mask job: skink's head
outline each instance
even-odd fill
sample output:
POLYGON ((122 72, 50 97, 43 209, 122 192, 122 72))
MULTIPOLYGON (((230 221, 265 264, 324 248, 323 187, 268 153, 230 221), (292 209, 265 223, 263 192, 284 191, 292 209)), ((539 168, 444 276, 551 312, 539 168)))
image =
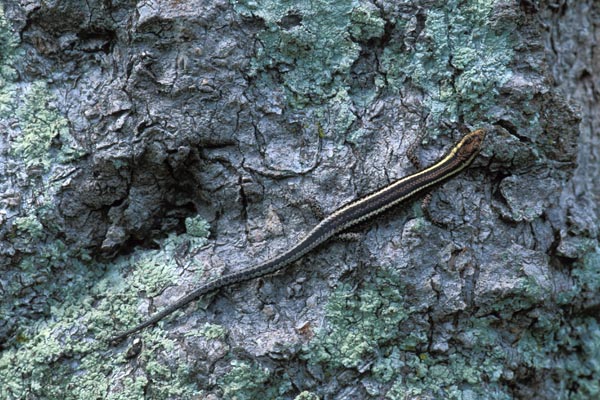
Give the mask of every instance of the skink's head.
POLYGON ((485 129, 478 129, 465 135, 455 147, 456 155, 462 159, 466 161, 470 161, 478 154, 482 147, 483 142, 486 135, 485 129))

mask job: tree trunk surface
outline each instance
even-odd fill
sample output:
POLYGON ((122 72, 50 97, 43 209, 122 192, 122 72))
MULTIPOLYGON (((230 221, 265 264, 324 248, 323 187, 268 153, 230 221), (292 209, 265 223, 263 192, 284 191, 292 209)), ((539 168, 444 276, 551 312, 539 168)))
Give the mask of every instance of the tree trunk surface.
POLYGON ((0 15, 0 399, 583 399, 600 398, 600 252, 599 248, 600 156, 599 68, 600 2, 539 1, 228 0, 1 0, 0 15), (487 129, 483 150, 468 169, 433 191, 426 213, 415 200, 361 227, 357 242, 330 241, 279 272, 218 290, 114 346, 106 340, 148 318, 206 281, 252 266, 289 249, 323 218, 345 204, 418 170, 409 160, 412 148, 422 167, 432 165, 470 129, 487 129))

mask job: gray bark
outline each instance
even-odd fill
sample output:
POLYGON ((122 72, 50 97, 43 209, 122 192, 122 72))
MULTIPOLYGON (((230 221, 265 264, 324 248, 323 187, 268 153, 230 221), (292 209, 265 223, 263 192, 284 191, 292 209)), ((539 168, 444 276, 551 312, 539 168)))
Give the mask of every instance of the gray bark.
POLYGON ((598 207, 600 192, 597 32, 599 8, 592 0, 574 3, 484 2, 309 1, 32 1, 2 0, 3 15, 0 19, 0 236, 0 397, 9 399, 84 398, 220 399, 589 398, 600 395, 600 366, 598 207), (293 245, 325 213, 415 170, 405 155, 415 141, 422 164, 429 165, 459 138, 458 125, 488 128, 485 148, 470 169, 434 192, 428 219, 415 207, 404 207, 365 227, 358 243, 329 243, 278 274, 231 287, 207 297, 115 348, 104 342, 212 277, 252 265, 293 245))

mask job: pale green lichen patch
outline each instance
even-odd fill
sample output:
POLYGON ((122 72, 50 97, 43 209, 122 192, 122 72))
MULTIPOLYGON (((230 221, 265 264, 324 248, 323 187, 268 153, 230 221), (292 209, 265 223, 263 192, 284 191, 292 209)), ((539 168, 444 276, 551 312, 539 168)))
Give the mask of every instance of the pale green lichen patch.
MULTIPOLYGON (((402 49, 403 43, 392 43, 385 48, 382 63, 389 85, 400 90, 407 84, 414 85, 424 92, 426 103, 434 120, 439 121, 443 119, 454 121, 460 115, 470 114, 472 120, 485 120, 485 111, 494 101, 498 94, 498 90, 511 76, 509 64, 513 56, 513 44, 510 39, 512 25, 510 21, 504 21, 493 29, 490 25, 490 17, 496 2, 492 0, 465 2, 453 1, 445 2, 443 7, 432 7, 426 11, 424 31, 420 35, 423 39, 416 42, 412 48, 402 49)), ((396 30, 400 33, 412 28, 410 21, 396 20, 396 30)))
POLYGON ((567 387, 574 388, 571 399, 590 399, 600 397, 600 325, 595 317, 591 317, 574 319, 571 323, 570 331, 564 330, 565 336, 562 337, 561 345, 565 348, 567 353, 563 365, 564 371, 569 378, 564 384, 567 387))
MULTIPOLYGON (((351 287, 343 285, 334 292, 327 305, 326 324, 304 350, 304 356, 310 364, 320 364, 331 370, 339 368, 356 368, 371 361, 379 352, 379 346, 397 337, 399 324, 407 318, 408 312, 405 307, 405 299, 401 286, 397 283, 402 281, 396 272, 385 269, 378 269, 374 281, 365 283, 363 287, 356 291, 351 287)), ((406 338, 406 343, 412 343, 411 338, 406 338)))
POLYGON ((230 371, 219 380, 219 385, 223 391, 223 397, 226 399, 238 400, 271 399, 276 399, 290 392, 292 386, 288 376, 285 374, 279 375, 267 368, 262 367, 257 364, 251 364, 242 361, 232 360, 230 371))
POLYGON ((468 398, 512 399, 507 389, 503 387, 501 380, 504 372, 507 355, 498 343, 497 335, 489 325, 491 321, 487 319, 473 319, 470 329, 462 333, 462 340, 469 343, 470 351, 466 352, 459 347, 452 353, 445 355, 433 355, 426 353, 402 353, 395 349, 393 360, 394 368, 388 368, 387 373, 379 378, 384 382, 391 382, 390 390, 386 392, 385 399, 427 398, 463 399, 468 398))
MULTIPOLYGON (((454 333, 451 351, 442 354, 423 352, 430 345, 428 336, 419 328, 417 333, 406 329, 414 313, 407 308, 410 301, 398 283, 402 281, 395 271, 379 268, 373 283, 362 284, 357 288, 341 287, 334 292, 327 307, 327 318, 323 327, 304 349, 303 357, 309 365, 318 366, 323 377, 337 376, 348 370, 360 370, 362 378, 373 379, 388 388, 385 392, 385 399, 426 398, 464 399, 469 398, 509 399, 514 395, 509 383, 523 366, 534 371, 541 371, 561 377, 561 387, 565 390, 557 393, 557 398, 593 398, 599 394, 597 359, 600 346, 600 331, 597 321, 592 318, 576 318, 569 321, 566 313, 563 318, 543 308, 543 301, 549 297, 548 277, 538 275, 534 267, 536 254, 522 260, 510 259, 511 262, 524 265, 514 270, 528 272, 516 280, 517 284, 511 295, 491 307, 498 310, 485 316, 471 316, 461 322, 462 329, 454 333), (512 338, 507 338, 503 324, 518 317, 506 317, 518 313, 525 313, 536 322, 511 331, 512 338)), ((587 277, 586 288, 593 288, 597 283, 600 256, 595 253, 588 256, 580 265, 582 271, 575 274, 587 277)), ((380 387, 372 386, 370 392, 375 399, 383 394, 380 387)))
POLYGON ((320 400, 319 395, 318 397, 315 393, 307 392, 309 391, 304 391, 294 398, 294 400, 320 400))
POLYGON ((12 155, 21 161, 29 168, 37 168, 48 169, 52 161, 67 162, 81 154, 72 147, 72 139, 69 133, 67 121, 52 104, 53 98, 50 94, 45 83, 36 81, 27 91, 23 105, 17 109, 17 114, 20 128, 20 132, 13 140, 11 145, 12 155), (62 142, 62 146, 54 152, 51 151, 54 139, 58 139, 62 142))
POLYGON ((12 31, 10 25, 4 17, 3 10, 0 6, 0 117, 15 121, 17 124, 11 124, 12 136, 10 146, 11 154, 18 162, 22 162, 28 169, 38 169, 47 170, 53 161, 60 163, 68 162, 80 156, 83 152, 75 143, 69 132, 68 121, 61 114, 54 104, 55 100, 45 82, 40 80, 32 82, 28 85, 16 85, 17 74, 13 65, 22 54, 17 36, 12 31))
MULTIPOLYGON (((398 366, 408 366, 408 372, 397 378, 386 398, 393 399, 411 398, 417 396, 432 396, 452 399, 473 398, 508 399, 513 398, 513 394, 505 382, 510 382, 518 372, 514 369, 526 368, 530 371, 556 377, 558 385, 550 390, 557 399, 581 399, 596 398, 600 393, 599 381, 600 369, 596 361, 600 356, 600 326, 594 317, 581 317, 571 318, 567 310, 562 316, 536 305, 543 298, 552 297, 548 289, 541 291, 537 280, 526 279, 514 301, 507 299, 501 302, 501 312, 510 315, 527 309, 534 322, 520 328, 515 324, 511 333, 515 337, 507 343, 507 333, 501 325, 515 318, 498 318, 497 313, 482 317, 472 317, 461 325, 467 327, 455 337, 453 352, 448 355, 432 355, 426 354, 406 359, 396 356, 398 366)), ((575 275, 583 274, 591 288, 598 284, 599 278, 595 271, 600 267, 598 251, 588 255, 575 270, 575 275)))
MULTIPOLYGON (((155 399, 191 398, 199 392, 190 368, 184 361, 166 365, 155 356, 160 353, 171 354, 175 348, 175 343, 166 337, 162 328, 149 328, 140 334, 144 344, 136 362, 143 366, 143 373, 122 377, 120 372, 129 368, 125 353, 112 351, 105 341, 116 333, 137 323, 146 316, 139 308, 140 293, 150 296, 157 295, 174 282, 176 265, 173 259, 173 248, 189 241, 194 246, 202 246, 207 238, 182 235, 165 238, 162 249, 137 252, 110 265, 84 265, 64 251, 62 260, 48 255, 55 265, 69 261, 73 263, 71 280, 66 286, 51 288, 57 300, 50 303, 52 319, 22 325, 22 332, 10 348, 4 349, 0 356, 0 397, 4 399, 16 399, 28 397, 73 399, 94 398, 119 399, 135 399, 150 395, 155 399), (120 390, 114 390, 115 382, 122 386, 120 390), (122 271, 132 270, 123 278, 122 271)), ((39 256, 24 265, 33 270, 41 267, 39 256)), ((220 330, 215 328, 209 331, 215 336, 219 336, 220 330)))
POLYGON ((351 24, 348 29, 352 37, 359 40, 364 41, 375 38, 379 38, 383 36, 384 33, 385 21, 379 17, 379 11, 374 4, 367 2, 363 2, 353 8, 350 14, 350 18, 351 24))
POLYGON ((260 43, 248 71, 258 89, 267 93, 275 86, 283 86, 287 106, 292 110, 305 110, 309 107, 320 124, 319 134, 344 134, 356 119, 352 96, 359 96, 361 105, 367 107, 377 94, 374 90, 365 89, 350 97, 351 69, 361 55, 361 43, 384 36, 385 21, 380 17, 380 10, 370 2, 358 0, 341 2, 333 0, 299 1, 282 2, 271 0, 231 0, 235 10, 245 17, 261 18, 266 28, 258 33, 257 38, 260 43))
POLYGON ((227 334, 227 329, 220 325, 210 324, 206 323, 201 329, 198 333, 199 335, 204 337, 209 340, 220 340, 225 338, 227 334))
POLYGON ((362 378, 371 379, 379 383, 370 388, 371 398, 380 398, 384 394, 386 399, 402 399, 422 396, 426 399, 433 395, 451 399, 461 399, 465 396, 488 396, 492 399, 510 399, 509 392, 501 383, 507 361, 506 352, 500 347, 498 333, 493 327, 494 318, 474 318, 462 338, 467 345, 468 350, 460 350, 444 355, 435 355, 419 352, 418 349, 426 349, 428 345, 427 333, 420 329, 405 329, 410 325, 409 318, 415 312, 406 308, 410 302, 401 284, 402 280, 399 272, 392 268, 373 268, 376 272, 373 281, 364 283, 358 288, 342 286, 333 293, 328 303, 325 324, 310 343, 303 348, 303 357, 311 370, 317 368, 325 379, 339 375, 348 370, 360 370, 362 378))
POLYGON ((27 215, 29 216, 19 217, 15 218, 14 226, 18 234, 25 236, 29 240, 36 240, 40 239, 43 235, 44 227, 35 215, 27 215))
MULTIPOLYGON (((143 397, 148 390, 148 379, 143 376, 134 378, 119 391, 110 392, 116 380, 121 383, 118 371, 126 366, 123 357, 114 357, 106 344, 98 340, 106 338, 122 326, 118 321, 139 322, 139 290, 153 295, 172 280, 172 266, 160 261, 160 257, 172 259, 159 251, 149 252, 145 257, 133 256, 120 260, 121 265, 143 269, 143 273, 134 273, 124 279, 115 273, 104 275, 105 269, 116 270, 119 263, 109 266, 92 263, 85 249, 71 249, 57 237, 61 232, 53 210, 56 206, 55 194, 63 182, 59 175, 66 171, 58 164, 70 162, 80 154, 70 135, 67 120, 60 114, 50 88, 41 81, 15 84, 16 75, 13 65, 20 55, 17 39, 0 10, 0 117, 7 121, 8 133, 7 172, 18 171, 15 188, 20 191, 13 204, 7 206, 8 221, 5 241, 18 255, 3 277, 9 283, 3 286, 4 301, 0 302, 0 313, 3 317, 2 328, 5 339, 0 357, 0 399, 44 398, 76 399, 93 398, 136 399, 143 397)), ((190 398, 195 391, 185 386, 186 376, 179 370, 165 372, 157 368, 149 368, 148 375, 160 382, 153 387, 157 398, 190 398)), ((158 343, 165 347, 165 340, 157 329, 147 341, 148 346, 158 343)))
POLYGON ((573 271, 573 275, 576 280, 576 285, 577 289, 593 296, 600 292, 600 249, 597 248, 592 251, 588 252, 578 264, 576 268, 573 271))
MULTIPOLYGON (((600 397, 600 332, 600 325, 597 318, 597 309, 600 302, 598 294, 600 286, 600 248, 595 248, 576 263, 573 273, 575 283, 574 290, 566 299, 565 303, 571 310, 575 296, 580 297, 576 300, 582 303, 578 307, 582 309, 578 317, 565 322, 557 329, 542 337, 536 337, 536 345, 548 352, 553 350, 564 354, 550 362, 545 358, 547 367, 555 369, 557 375, 563 378, 563 385, 565 392, 572 391, 571 399, 588 399, 600 397)), ((541 364, 540 359, 534 359, 531 364, 536 365, 541 364)))
POLYGON ((416 89, 424 99, 423 105, 436 123, 440 121, 456 121, 460 116, 468 114, 471 120, 486 121, 486 112, 495 102, 500 89, 511 77, 509 65, 513 57, 514 42, 511 38, 515 23, 509 19, 491 21, 496 1, 492 0, 467 2, 451 1, 429 7, 425 13, 423 31, 419 33, 419 41, 413 38, 418 22, 402 19, 384 20, 380 9, 371 2, 358 0, 342 2, 330 0, 302 1, 248 0, 231 0, 235 10, 244 17, 260 19, 264 24, 264 29, 257 32, 258 46, 247 72, 253 79, 253 85, 266 93, 273 87, 284 87, 286 105, 293 110, 304 110, 315 115, 326 133, 344 133, 357 118, 357 111, 369 108, 384 92, 406 93, 416 89), (360 66, 361 57, 369 57, 368 68, 360 66), (357 85, 357 76, 369 76, 368 81, 357 85))
POLYGON ((283 2, 268 0, 253 1, 237 0, 232 2, 236 11, 245 16, 260 17, 264 22, 267 28, 257 36, 262 45, 253 63, 251 74, 268 78, 266 72, 275 68, 279 70, 290 97, 287 101, 297 105, 315 102, 319 103, 328 98, 335 96, 353 63, 359 55, 360 46, 352 41, 350 29, 352 16, 360 22, 362 29, 358 28, 354 29, 354 33, 364 36, 370 36, 382 31, 377 29, 378 23, 375 17, 368 18, 374 11, 366 8, 352 12, 361 2, 353 1, 318 0, 309 3, 304 1, 283 2))
POLYGON ((219 384, 222 389, 224 398, 227 399, 244 400, 267 399, 273 399, 280 398, 285 394, 289 392, 291 388, 291 384, 288 377, 284 374, 280 376, 268 369, 255 364, 234 360, 231 362, 231 370, 220 379, 219 384))
POLYGON ((573 318, 568 321, 557 321, 556 315, 552 315, 543 319, 523 335, 517 346, 517 353, 523 365, 531 370, 543 371, 548 375, 554 377, 558 383, 554 393, 556 399, 591 399, 600 397, 600 366, 597 362, 600 358, 600 325, 595 317, 581 317, 573 318))
POLYGON ((209 229, 210 227, 207 221, 197 215, 196 217, 189 217, 185 219, 186 234, 196 237, 205 238, 209 236, 209 229))
POLYGON ((12 30, 10 25, 5 17, 3 7, 0 3, 0 115, 2 115, 5 100, 4 95, 4 90, 7 83, 13 80, 16 76, 16 72, 12 65, 15 57, 19 53, 18 45, 19 41, 17 35, 12 30))

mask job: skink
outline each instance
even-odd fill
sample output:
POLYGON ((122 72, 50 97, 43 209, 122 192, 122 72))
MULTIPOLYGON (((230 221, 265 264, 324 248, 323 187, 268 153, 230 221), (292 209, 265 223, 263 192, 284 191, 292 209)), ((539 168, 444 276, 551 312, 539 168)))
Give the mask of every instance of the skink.
POLYGON ((448 180, 469 166, 479 153, 486 134, 485 129, 478 129, 467 134, 455 145, 449 150, 447 154, 431 166, 411 175, 402 178, 366 196, 346 204, 324 219, 311 230, 298 242, 286 251, 273 258, 246 269, 231 273, 207 282, 136 326, 117 335, 110 339, 110 343, 117 343, 132 334, 155 323, 203 295, 231 285, 246 281, 275 272, 297 260, 329 239, 355 225, 380 214, 393 207, 405 203, 435 186, 448 180))

